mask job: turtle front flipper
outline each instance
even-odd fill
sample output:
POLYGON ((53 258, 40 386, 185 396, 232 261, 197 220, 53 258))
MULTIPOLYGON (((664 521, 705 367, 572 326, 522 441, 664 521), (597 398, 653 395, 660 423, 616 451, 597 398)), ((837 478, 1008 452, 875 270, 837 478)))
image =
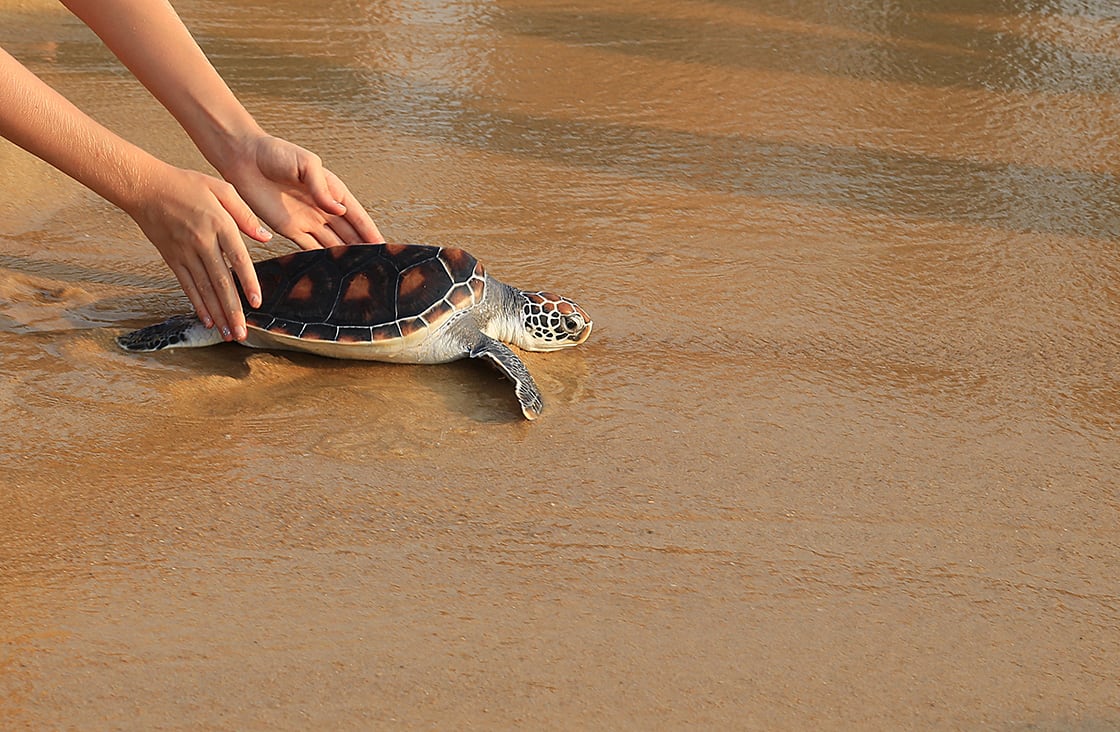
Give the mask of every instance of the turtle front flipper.
POLYGON ((543 409, 543 400, 540 392, 524 363, 511 349, 502 343, 484 335, 468 354, 473 358, 486 358, 514 382, 516 395, 520 402, 525 419, 534 420, 543 409))
POLYGON ((118 345, 123 349, 130 352, 147 352, 179 347, 201 347, 221 343, 223 340, 217 328, 207 328, 193 315, 176 315, 163 322, 148 326, 125 334, 117 338, 118 345))

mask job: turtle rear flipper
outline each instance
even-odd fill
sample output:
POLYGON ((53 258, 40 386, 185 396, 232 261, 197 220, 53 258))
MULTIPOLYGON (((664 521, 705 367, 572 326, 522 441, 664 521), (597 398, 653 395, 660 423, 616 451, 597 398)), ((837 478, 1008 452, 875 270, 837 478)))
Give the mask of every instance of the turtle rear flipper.
POLYGON ((163 322, 151 325, 125 334, 117 338, 118 345, 123 349, 130 352, 148 352, 179 347, 202 347, 221 343, 223 340, 217 328, 207 328, 193 315, 176 315, 163 322))
POLYGON ((486 358, 509 378, 515 384, 515 391, 526 419, 533 420, 539 415, 543 408, 543 400, 540 392, 528 370, 519 357, 506 345, 494 339, 484 335, 468 354, 473 358, 486 358))

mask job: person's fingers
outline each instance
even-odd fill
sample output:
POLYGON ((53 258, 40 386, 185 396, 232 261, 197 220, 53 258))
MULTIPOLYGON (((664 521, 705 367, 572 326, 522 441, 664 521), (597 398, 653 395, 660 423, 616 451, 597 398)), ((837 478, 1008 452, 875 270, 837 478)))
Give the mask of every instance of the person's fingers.
POLYGON ((345 225, 345 220, 336 216, 332 221, 327 222, 313 234, 322 247, 327 248, 345 245, 347 242, 335 227, 345 225))
POLYGON ((213 185, 213 191, 219 202, 231 216, 241 231, 254 240, 264 242, 270 241, 273 235, 242 198, 231 184, 215 181, 213 185))
POLYGON ((346 217, 333 217, 327 222, 327 226, 335 233, 342 244, 371 243, 362 239, 346 217))
POLYGON ((342 181, 330 171, 326 171, 326 175, 333 198, 342 203, 346 210, 344 216, 354 233, 354 238, 342 237, 346 243, 383 243, 385 240, 376 225, 357 199, 351 193, 342 181))
MULTIPOLYGON (((237 232, 223 232, 218 233, 219 249, 237 275, 250 306, 257 307, 261 301, 260 286, 248 251, 237 232)), ((258 241, 265 242, 272 238, 272 234, 263 225, 261 221, 240 196, 232 185, 224 182, 215 182, 212 189, 219 202, 232 218, 240 231, 258 241)), ((218 284, 219 296, 225 305, 231 328, 237 333, 244 329, 242 308, 238 297, 235 309, 229 307, 230 297, 237 297, 236 289, 232 283, 227 287, 214 280, 218 284)), ((213 272, 214 263, 208 262, 207 267, 213 272)), ((222 264, 223 273, 227 272, 222 264)))
POLYGON ((220 299, 215 290, 211 274, 202 259, 194 258, 186 265, 205 309, 212 317, 214 327, 218 328, 224 340, 230 340, 232 336, 229 321, 220 299))
POLYGON ((348 205, 345 219, 354 233, 354 238, 346 240, 350 243, 384 243, 385 239, 376 225, 362 207, 355 202, 355 205, 348 205))
POLYGON ((171 269, 195 311, 198 318, 208 329, 214 325, 214 321, 200 293, 188 268, 183 265, 172 265, 171 269))
POLYGON ((331 248, 345 245, 345 243, 339 238, 335 232, 325 225, 321 230, 317 231, 314 235, 318 242, 321 248, 331 248))
POLYGON ((305 232, 287 236, 302 249, 307 250, 324 248, 311 233, 305 232))
POLYGON ((244 247, 236 233, 219 232, 219 253, 203 257, 203 262, 224 315, 231 336, 236 340, 243 340, 247 334, 242 304, 228 266, 220 253, 235 251, 237 246, 244 247))
POLYGON ((250 306, 254 308, 259 307, 262 299, 259 281, 250 255, 240 236, 232 234, 224 237, 219 237, 219 243, 226 260, 236 275, 247 300, 250 306))
POLYGON ((334 194, 328 180, 328 171, 323 167, 320 157, 305 151, 300 163, 300 180, 316 204, 327 213, 335 215, 345 215, 347 208, 334 194))

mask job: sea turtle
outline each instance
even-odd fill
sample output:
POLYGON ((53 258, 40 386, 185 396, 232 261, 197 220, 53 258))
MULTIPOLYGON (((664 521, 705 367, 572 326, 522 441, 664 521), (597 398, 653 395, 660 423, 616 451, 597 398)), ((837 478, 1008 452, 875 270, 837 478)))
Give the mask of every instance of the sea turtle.
MULTIPOLYGON (((542 396, 523 362, 505 343, 532 351, 552 351, 584 343, 593 328, 588 314, 571 300, 546 292, 523 291, 500 282, 485 272, 483 265, 463 249, 420 245, 363 244, 295 252, 254 264, 263 294, 261 307, 251 308, 241 293, 249 333, 243 345, 259 348, 298 350, 329 357, 408 363, 443 363, 466 357, 487 359, 512 380, 525 418, 535 419, 543 408, 542 396)), ((124 334, 116 340, 125 351, 143 352, 180 347, 203 347, 223 342, 216 328, 206 328, 193 314, 174 316, 166 321, 124 334)))

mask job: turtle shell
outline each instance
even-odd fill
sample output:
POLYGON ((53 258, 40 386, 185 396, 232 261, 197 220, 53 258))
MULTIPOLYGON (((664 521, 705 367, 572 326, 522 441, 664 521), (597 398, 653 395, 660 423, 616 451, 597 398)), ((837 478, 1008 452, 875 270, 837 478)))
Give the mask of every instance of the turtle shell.
POLYGON ((254 264, 263 295, 260 308, 250 308, 242 293, 242 302, 250 329, 258 329, 278 338, 346 344, 365 344, 395 349, 425 339, 454 315, 481 302, 485 289, 485 273, 482 264, 462 249, 418 245, 362 244, 296 252, 254 264))

